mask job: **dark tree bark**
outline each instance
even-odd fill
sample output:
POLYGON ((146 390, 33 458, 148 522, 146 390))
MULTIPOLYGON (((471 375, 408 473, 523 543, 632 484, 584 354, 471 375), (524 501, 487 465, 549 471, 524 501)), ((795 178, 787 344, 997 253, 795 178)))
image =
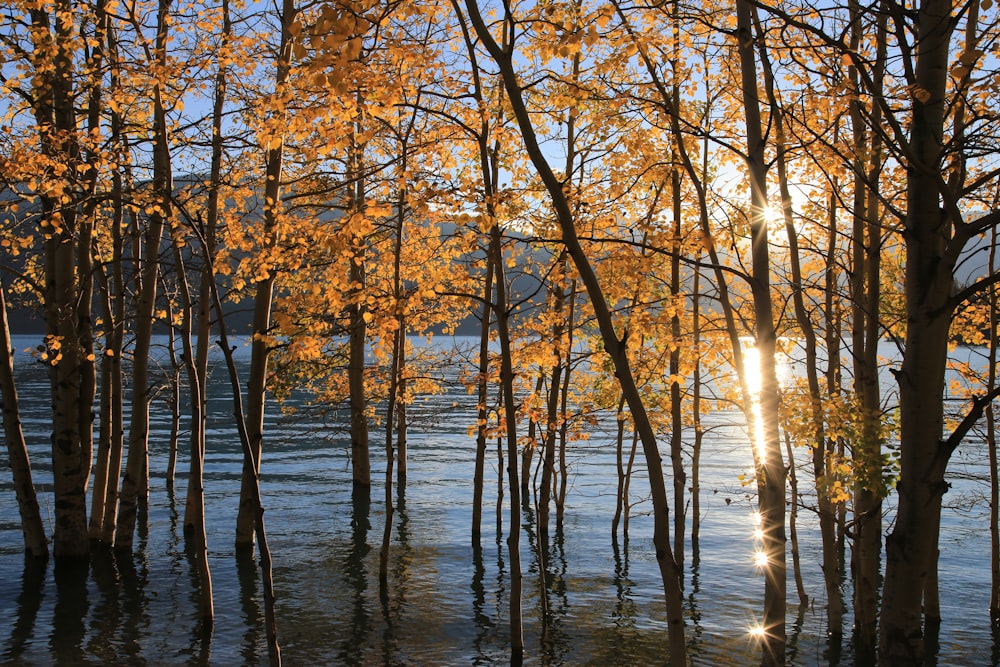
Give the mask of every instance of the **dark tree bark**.
POLYGON ((21 522, 25 551, 28 556, 44 559, 49 555, 48 546, 33 482, 27 448, 21 424, 19 401, 14 376, 13 353, 7 315, 7 308, 3 286, 0 285, 0 357, 0 403, 2 407, 4 437, 8 455, 21 522))

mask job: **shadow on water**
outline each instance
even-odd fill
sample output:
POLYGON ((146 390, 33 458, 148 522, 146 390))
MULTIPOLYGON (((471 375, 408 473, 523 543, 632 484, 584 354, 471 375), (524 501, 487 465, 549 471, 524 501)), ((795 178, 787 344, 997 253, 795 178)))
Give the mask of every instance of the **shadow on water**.
POLYGON ((44 593, 44 585, 47 572, 48 559, 25 557, 21 589, 16 602, 16 615, 7 644, 7 648, 2 655, 4 662, 15 661, 22 655, 29 644, 34 634, 38 612, 41 605, 44 593))
POLYGON ((355 484, 353 488, 352 497, 351 530, 351 545, 345 559, 343 570, 347 585, 352 597, 352 622, 338 657, 340 663, 347 665, 365 665, 365 649, 372 626, 371 614, 366 603, 367 578, 365 560, 371 549, 367 541, 368 535, 371 528, 370 515, 370 487, 355 484))

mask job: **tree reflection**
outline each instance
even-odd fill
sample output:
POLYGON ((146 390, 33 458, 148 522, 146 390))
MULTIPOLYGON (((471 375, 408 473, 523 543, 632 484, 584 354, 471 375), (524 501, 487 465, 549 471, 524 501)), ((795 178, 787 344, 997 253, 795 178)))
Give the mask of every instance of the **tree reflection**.
POLYGON ((54 576, 56 588, 56 598, 53 621, 49 641, 52 656, 59 656, 60 661, 66 664, 82 664, 86 662, 86 656, 83 646, 86 630, 85 622, 90 606, 87 586, 89 563, 86 559, 63 559, 55 561, 54 576))
MULTIPOLYGON (((242 647, 240 653, 244 660, 245 664, 257 664, 262 660, 258 650, 258 637, 263 627, 263 614, 258 595, 258 573, 254 557, 253 550, 237 548, 236 553, 236 563, 240 594, 240 603, 245 625, 242 647)), ((197 577, 192 563, 192 573, 197 583, 197 577)), ((192 604, 197 602, 193 599, 192 604)))
POLYGON ((22 586, 16 602, 16 614, 14 623, 11 629, 7 647, 3 654, 4 663, 16 661, 21 656, 28 645, 34 633, 36 620, 44 594, 44 585, 47 572, 48 559, 31 557, 25 557, 22 575, 22 586))
POLYGON ((370 517, 370 488, 354 484, 352 497, 351 527, 352 535, 350 548, 345 558, 343 571, 349 589, 352 594, 352 622, 339 655, 340 663, 348 665, 364 665, 364 647, 372 627, 371 614, 367 607, 365 594, 367 587, 365 560, 371 549, 367 542, 368 533, 371 528, 370 517))

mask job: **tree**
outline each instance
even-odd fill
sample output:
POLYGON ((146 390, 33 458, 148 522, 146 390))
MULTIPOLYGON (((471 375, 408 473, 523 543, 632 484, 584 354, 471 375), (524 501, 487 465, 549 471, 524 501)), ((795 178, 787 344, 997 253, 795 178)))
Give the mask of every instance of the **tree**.
MULTIPOLYGON (((525 106, 522 86, 514 66, 514 55, 509 42, 505 42, 503 47, 494 39, 475 2, 467 2, 466 6, 476 33, 500 71, 508 97, 528 154, 543 183, 554 210, 562 240, 585 286, 598 321, 604 345, 612 361, 641 440, 647 465, 654 508, 654 544, 666 595, 671 664, 681 665, 687 663, 681 597, 680 572, 672 554, 669 536, 669 508, 656 439, 634 379, 627 355, 627 333, 620 337, 616 330, 601 284, 580 243, 573 212, 565 189, 566 183, 555 174, 537 141, 532 120, 525 106)), ((503 16, 503 31, 513 40, 514 20, 509 11, 503 16)))
POLYGON ((768 236, 765 148, 757 86, 757 68, 754 48, 753 17, 755 11, 746 0, 737 0, 737 38, 748 147, 746 157, 751 196, 750 214, 752 266, 751 287, 753 295, 755 323, 755 346, 758 352, 760 380, 759 400, 763 425, 762 442, 757 444, 761 451, 757 477, 757 487, 763 536, 765 590, 762 635, 763 652, 762 665, 785 665, 786 632, 785 628, 786 600, 785 495, 786 474, 781 452, 779 429, 779 390, 775 365, 776 339, 770 282, 770 256, 768 236))
POLYGON ((48 558, 48 546, 32 479, 28 453, 21 424, 18 398, 13 371, 13 350, 11 345, 4 288, 0 284, 0 401, 2 405, 4 436, 12 472, 24 539, 25 553, 34 558, 48 558))
MULTIPOLYGON (((886 567, 879 635, 879 664, 906 665, 923 663, 925 649, 922 639, 922 600, 933 560, 942 497, 947 488, 944 477, 948 462, 964 434, 959 428, 945 438, 943 406, 944 378, 950 324, 955 308, 976 293, 1000 279, 995 273, 955 293, 955 268, 970 239, 1000 223, 1000 213, 968 214, 961 208, 970 186, 964 179, 969 135, 960 118, 949 117, 949 100, 969 99, 969 79, 962 77, 956 90, 949 85, 949 66, 958 14, 974 27, 978 19, 977 2, 959 8, 949 0, 921 0, 914 21, 913 69, 909 73, 911 97, 905 151, 907 174, 905 233, 906 264, 905 283, 906 336, 902 364, 896 375, 900 393, 900 477, 897 487, 899 495, 896 523, 886 542, 886 567), (952 183, 942 177, 949 165, 960 170, 952 183), (956 134, 957 141, 945 143, 946 126, 956 134), (928 514, 937 520, 926 521, 928 514)), ((971 70, 982 58, 975 49, 967 50, 963 44, 962 61, 971 70)), ((980 413, 984 404, 977 401, 975 405, 980 413)), ((896 22, 903 18, 894 12, 896 22)))

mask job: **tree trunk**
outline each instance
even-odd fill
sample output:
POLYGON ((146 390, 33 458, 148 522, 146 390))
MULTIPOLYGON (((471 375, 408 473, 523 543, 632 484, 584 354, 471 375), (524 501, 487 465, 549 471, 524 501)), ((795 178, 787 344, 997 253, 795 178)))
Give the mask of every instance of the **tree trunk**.
POLYGON ((917 51, 910 135, 911 162, 907 165, 907 210, 904 235, 906 258, 904 285, 907 328, 902 364, 897 376, 900 393, 900 468, 897 517, 893 530, 886 541, 886 567, 879 637, 879 662, 885 666, 921 665, 924 658, 921 619, 922 598, 934 543, 934 527, 925 519, 938 515, 943 493, 947 488, 943 478, 949 454, 942 444, 944 376, 946 364, 950 311, 946 306, 952 293, 954 260, 946 252, 951 231, 940 205, 941 162, 950 40, 953 29, 951 0, 921 0, 917 20, 917 51))
POLYGON ((767 559, 764 565, 765 589, 761 642, 763 650, 762 665, 784 665, 786 644, 786 584, 785 488, 786 474, 782 458, 779 428, 779 395, 775 364, 776 338, 770 290, 770 263, 766 212, 767 208, 765 146, 761 127, 753 28, 754 10, 746 0, 737 0, 737 38, 740 63, 743 101, 746 118, 748 151, 746 157, 751 193, 750 223, 751 227, 752 261, 751 287, 754 305, 756 346, 759 357, 761 383, 759 399, 763 431, 757 480, 762 536, 762 549, 767 559))
MULTIPOLYGON (((46 361, 49 371, 53 415, 52 432, 52 464, 55 519, 53 554, 56 559, 85 558, 89 551, 85 496, 90 463, 86 439, 80 428, 90 407, 80 404, 87 392, 84 374, 88 365, 79 335, 80 308, 89 312, 90 303, 80 303, 81 289, 77 263, 78 221, 76 201, 63 202, 58 197, 42 194, 40 222, 46 235, 44 243, 46 361)), ((53 24, 46 8, 40 7, 30 10, 36 52, 51 53, 51 58, 34 82, 34 112, 43 154, 56 162, 68 166, 68 174, 73 174, 80 161, 73 82, 72 44, 76 36, 74 9, 67 0, 58 0, 52 8, 53 24)), ((74 192, 74 187, 67 183, 67 192, 74 192)))
POLYGON ((4 290, 0 283, 0 370, 0 401, 2 408, 4 435, 19 511, 26 555, 36 558, 47 558, 49 554, 47 541, 33 482, 28 453, 21 424, 19 402, 14 376, 13 349, 11 344, 4 290))
MULTIPOLYGON (((700 528, 700 462, 704 431, 701 421, 701 350, 700 269, 694 269, 691 301, 692 323, 692 351, 694 359, 694 365, 692 373, 692 416, 694 436, 691 465, 691 534, 692 558, 694 559, 699 550, 700 528)), ((695 262, 700 261, 700 255, 695 255, 695 262)))
POLYGON ((479 547, 481 535, 482 505, 485 482, 485 461, 488 444, 489 411, 488 406, 489 341, 490 321, 493 310, 492 306, 494 254, 500 251, 491 235, 487 252, 486 272, 483 283, 483 307, 481 315, 481 322, 478 371, 477 376, 477 428, 472 527, 472 545, 479 547))
POLYGON ((188 376, 191 413, 189 489, 187 499, 195 507, 190 507, 190 515, 200 517, 200 521, 194 521, 190 524, 185 523, 185 534, 188 552, 195 564, 195 572, 198 582, 198 613, 202 623, 202 632, 210 632, 214 622, 214 611, 212 583, 208 559, 207 538, 204 516, 203 461, 204 453, 204 414, 206 406, 202 384, 206 378, 200 376, 192 340, 192 301, 181 247, 175 241, 174 253, 181 304, 180 322, 184 364, 188 376))
MULTIPOLYGON (((149 374, 149 354, 154 321, 158 279, 160 246, 163 229, 172 208, 172 182, 166 113, 160 83, 154 83, 153 94, 154 132, 152 189, 156 202, 151 208, 144 243, 144 262, 141 267, 140 290, 135 315, 135 343, 131 413, 126 468, 122 481, 115 537, 115 548, 121 550, 132 550, 138 505, 147 501, 144 491, 148 491, 148 454, 150 381, 149 374)), ((170 0, 160 0, 158 9, 155 54, 157 62, 165 66, 167 59, 167 50, 170 0)))
MULTIPOLYGON (((510 524, 507 538, 510 575, 509 620, 512 665, 520 665, 523 659, 524 647, 522 620, 522 573, 520 557, 521 508, 520 487, 518 479, 517 432, 517 413, 513 390, 514 374, 512 363, 509 324, 509 313, 507 305, 507 288, 504 275, 502 252, 493 257, 495 297, 493 302, 501 351, 501 381, 506 429, 508 486, 510 494, 510 524)), ((501 249, 501 231, 495 224, 490 231, 492 245, 501 249)))
MULTIPOLYGON (((104 296, 101 300, 106 323, 105 334, 105 350, 101 362, 102 381, 101 388, 101 426, 92 502, 90 537, 108 546, 113 545, 118 505, 118 483, 124 451, 124 379, 122 361, 124 346, 125 322, 124 236, 125 222, 125 181, 121 170, 115 169, 112 174, 111 197, 111 232, 112 248, 108 275, 103 267, 97 271, 104 296)), ((117 90, 119 82, 117 39, 109 24, 105 31, 111 64, 109 77, 112 88, 117 90)), ((111 111, 111 140, 116 156, 120 158, 126 151, 121 113, 111 111)), ((108 22, 106 14, 101 20, 108 22)))
MULTIPOLYGON (((989 612, 992 630, 996 633, 1000 630, 1000 472, 997 451, 997 439, 995 415, 992 401, 985 410, 988 455, 990 468, 990 504, 989 508, 991 553, 990 567, 991 577, 991 590, 989 612)), ((990 338, 987 366, 987 391, 993 391, 997 386, 998 337, 993 334, 990 338)), ((991 286, 988 292, 989 316, 990 332, 997 332, 1000 321, 998 314, 997 293, 995 286, 991 286)), ((997 271, 997 252, 998 234, 995 228, 991 234, 990 255, 988 269, 991 274, 997 271)))
MULTIPOLYGON (((239 509, 236 528, 236 546, 242 549, 252 547, 255 523, 254 488, 259 482, 265 410, 268 364, 271 347, 269 341, 272 303, 277 267, 268 266, 264 276, 256 284, 252 325, 251 358, 247 387, 246 426, 252 457, 244 458, 239 509)), ((263 243, 270 249, 277 245, 277 228, 281 211, 283 145, 283 137, 279 136, 267 150, 265 167, 263 243)), ((291 26, 297 16, 294 0, 283 0, 280 17, 281 33, 276 59, 275 92, 282 95, 291 70, 292 48, 291 26)))

